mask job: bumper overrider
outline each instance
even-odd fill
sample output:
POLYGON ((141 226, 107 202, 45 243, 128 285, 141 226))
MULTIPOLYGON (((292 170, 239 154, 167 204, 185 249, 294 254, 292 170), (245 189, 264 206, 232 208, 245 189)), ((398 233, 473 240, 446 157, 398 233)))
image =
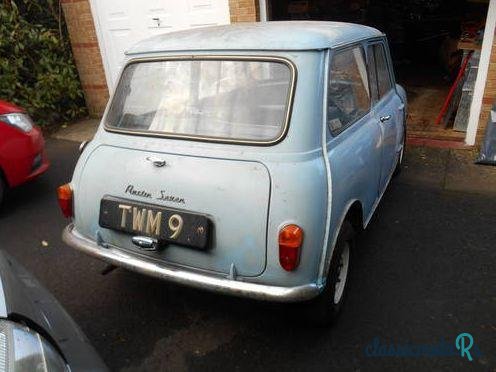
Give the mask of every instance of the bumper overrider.
POLYGON ((272 286, 247 282, 209 275, 149 261, 120 249, 109 246, 104 247, 99 245, 94 241, 83 236, 75 229, 74 224, 69 224, 63 231, 62 239, 67 244, 85 253, 117 266, 124 267, 130 270, 179 284, 226 294, 263 300, 279 302, 299 302, 312 299, 318 295, 322 288, 314 283, 291 287, 272 286))

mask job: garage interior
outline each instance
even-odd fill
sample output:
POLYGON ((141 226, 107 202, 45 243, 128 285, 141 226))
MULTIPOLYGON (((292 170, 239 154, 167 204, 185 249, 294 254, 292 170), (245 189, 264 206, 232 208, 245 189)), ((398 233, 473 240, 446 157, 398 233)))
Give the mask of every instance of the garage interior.
POLYGON ((310 20, 339 21, 363 24, 375 27, 387 35, 391 51, 397 82, 406 89, 408 96, 408 137, 427 138, 441 140, 464 141, 473 89, 476 75, 488 5, 488 0, 344 0, 310 0, 306 1, 278 0, 267 0, 267 15, 269 20, 310 20))

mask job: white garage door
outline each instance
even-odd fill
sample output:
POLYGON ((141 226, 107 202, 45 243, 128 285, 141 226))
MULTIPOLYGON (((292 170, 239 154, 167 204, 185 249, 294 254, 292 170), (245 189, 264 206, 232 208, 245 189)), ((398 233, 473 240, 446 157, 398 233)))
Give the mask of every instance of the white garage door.
POLYGON ((158 34, 190 28, 230 23, 228 0, 96 0, 91 0, 91 5, 108 84, 111 90, 114 86, 124 58, 124 52, 133 44, 145 38, 158 34))

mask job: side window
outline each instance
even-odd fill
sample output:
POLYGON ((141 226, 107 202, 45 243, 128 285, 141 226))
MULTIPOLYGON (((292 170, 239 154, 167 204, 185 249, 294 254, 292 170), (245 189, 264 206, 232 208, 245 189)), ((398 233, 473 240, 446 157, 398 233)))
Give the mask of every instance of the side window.
POLYGON ((378 96, 380 100, 385 95, 393 88, 392 84, 387 61, 385 50, 383 44, 373 44, 374 56, 376 67, 377 80, 378 90, 378 96))
POLYGON ((372 103, 375 104, 379 99, 379 89, 377 79, 376 61, 375 60, 374 45, 369 45, 367 53, 368 59, 368 67, 370 87, 372 103))
POLYGON ((329 80, 327 100, 327 121, 332 134, 335 135, 364 115, 369 111, 370 105, 370 96, 366 64, 362 48, 358 46, 350 49, 346 49, 335 53, 332 58, 329 74, 329 80))

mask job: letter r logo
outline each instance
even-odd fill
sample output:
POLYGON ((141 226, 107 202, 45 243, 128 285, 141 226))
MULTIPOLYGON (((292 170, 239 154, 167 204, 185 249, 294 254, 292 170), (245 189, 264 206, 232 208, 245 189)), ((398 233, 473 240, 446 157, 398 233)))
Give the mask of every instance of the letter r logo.
POLYGON ((468 333, 462 333, 457 336, 455 343, 456 348, 460 351, 461 358, 466 356, 469 361, 473 360, 469 350, 472 348, 474 341, 472 335, 468 333))

